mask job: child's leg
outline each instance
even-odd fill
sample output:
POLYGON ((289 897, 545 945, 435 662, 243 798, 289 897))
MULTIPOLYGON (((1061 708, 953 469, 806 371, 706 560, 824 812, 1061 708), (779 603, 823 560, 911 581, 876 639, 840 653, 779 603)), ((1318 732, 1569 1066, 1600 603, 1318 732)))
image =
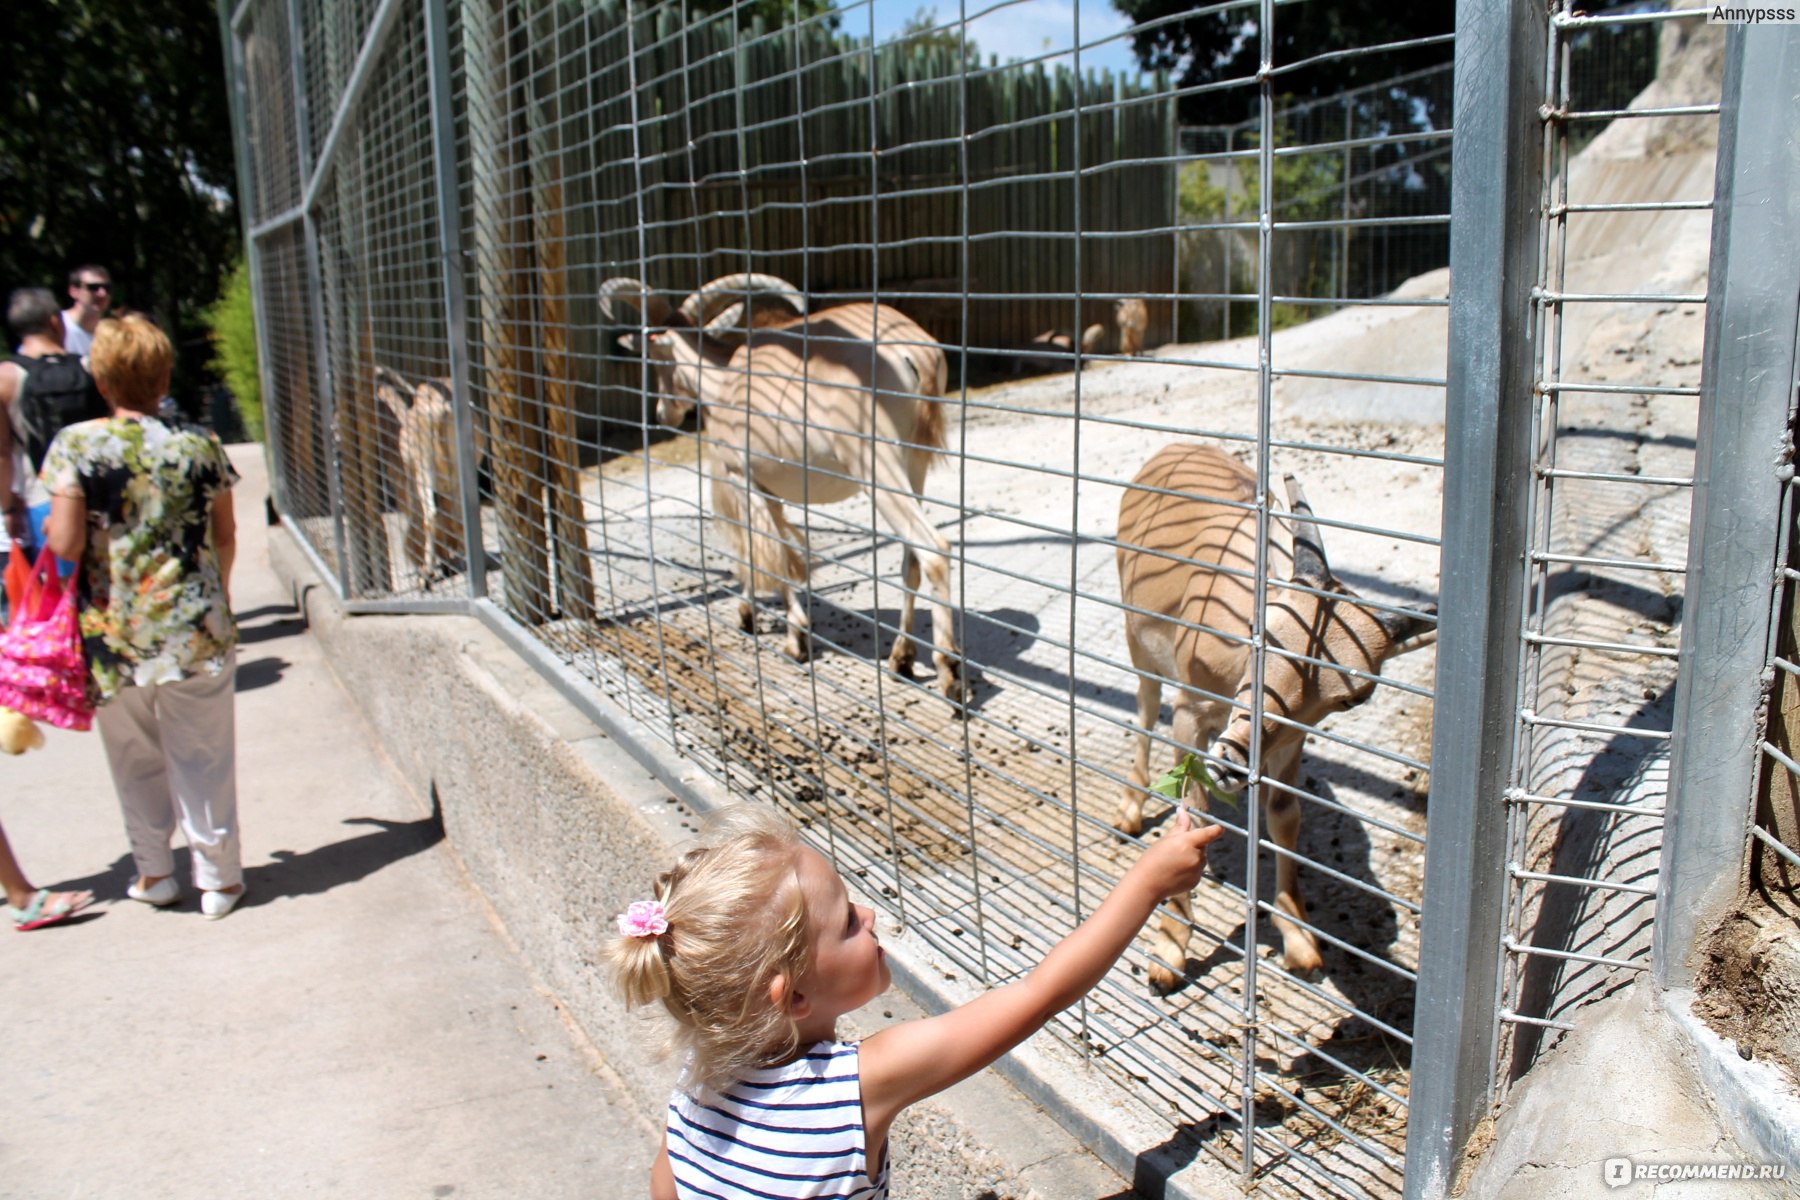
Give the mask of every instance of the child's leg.
POLYGON ((16 861, 3 829, 0 827, 0 888, 4 893, 6 903, 21 908, 29 903, 36 890, 16 861))

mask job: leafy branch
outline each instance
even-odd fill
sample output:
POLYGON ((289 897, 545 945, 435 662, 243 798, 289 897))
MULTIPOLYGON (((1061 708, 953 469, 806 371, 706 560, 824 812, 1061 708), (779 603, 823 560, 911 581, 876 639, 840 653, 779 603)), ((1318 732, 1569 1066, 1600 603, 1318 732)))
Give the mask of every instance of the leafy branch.
POLYGON ((1216 801, 1236 811, 1239 804, 1233 795, 1224 791, 1214 780, 1205 763, 1198 755, 1190 752, 1186 754, 1175 767, 1158 778, 1150 790, 1180 804, 1192 786, 1200 786, 1216 801))

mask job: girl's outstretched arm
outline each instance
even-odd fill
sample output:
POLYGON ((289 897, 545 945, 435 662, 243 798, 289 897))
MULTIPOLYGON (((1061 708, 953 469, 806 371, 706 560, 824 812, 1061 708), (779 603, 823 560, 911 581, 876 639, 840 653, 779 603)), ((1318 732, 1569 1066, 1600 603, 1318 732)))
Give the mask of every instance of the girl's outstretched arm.
POLYGON ((650 1192, 651 1200, 677 1200, 677 1192, 667 1149, 667 1139, 666 1135, 651 1168, 650 1179, 650 1192))
POLYGON ((1205 867, 1205 845, 1223 835, 1220 825, 1194 830, 1184 808, 1172 829, 1146 850, 1094 913, 1048 953, 1041 963, 1020 980, 989 992, 950 1012, 884 1029, 862 1042, 860 1070, 865 1127, 883 1134, 899 1110, 954 1084, 986 1066, 1040 1028, 1052 1016, 1081 998, 1102 979, 1164 899, 1193 890, 1205 867))

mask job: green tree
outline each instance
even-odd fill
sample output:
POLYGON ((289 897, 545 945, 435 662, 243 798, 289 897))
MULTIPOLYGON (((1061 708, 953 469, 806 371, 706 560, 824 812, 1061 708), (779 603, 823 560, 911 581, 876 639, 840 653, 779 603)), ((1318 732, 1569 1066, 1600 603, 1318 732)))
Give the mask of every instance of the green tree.
POLYGON ((824 24, 835 31, 839 23, 833 0, 687 0, 687 11, 691 18, 698 13, 711 17, 734 12, 740 32, 749 33, 754 23, 760 22, 760 27, 765 30, 811 21, 815 18, 829 14, 824 24))
MULTIPOLYGON (((1264 42, 1254 11, 1236 7, 1218 11, 1183 0, 1114 0, 1115 7, 1140 27, 1132 35, 1133 50, 1146 71, 1169 71, 1182 88, 1240 79, 1244 86, 1186 96, 1180 101, 1183 122, 1193 124, 1230 124, 1256 115, 1260 90, 1254 85, 1264 42)), ((1277 6, 1274 17, 1272 55, 1275 66, 1308 62, 1331 52, 1403 42, 1453 31, 1455 6, 1440 0, 1335 0, 1277 6)), ((1296 97, 1325 96, 1449 61, 1453 52, 1447 42, 1310 62, 1306 68, 1281 74, 1278 87, 1296 97)))
POLYGON ((960 50, 964 53, 966 62, 976 64, 981 60, 978 45, 971 39, 964 41, 962 33, 953 22, 942 26, 936 7, 920 7, 889 40, 910 47, 939 50, 953 57, 960 50))
POLYGON ((205 0, 7 0, 6 86, 0 89, 0 290, 25 285, 49 286, 63 298, 69 268, 92 261, 109 269, 117 284, 115 304, 148 312, 162 323, 181 350, 174 393, 188 408, 205 379, 206 350, 202 311, 218 294, 221 276, 239 251, 240 231, 233 195, 235 180, 221 37, 215 6, 205 0))
POLYGON ((252 287, 247 261, 240 256, 227 275, 221 295, 205 312, 212 348, 208 366, 232 394, 250 440, 262 440, 263 425, 252 287))

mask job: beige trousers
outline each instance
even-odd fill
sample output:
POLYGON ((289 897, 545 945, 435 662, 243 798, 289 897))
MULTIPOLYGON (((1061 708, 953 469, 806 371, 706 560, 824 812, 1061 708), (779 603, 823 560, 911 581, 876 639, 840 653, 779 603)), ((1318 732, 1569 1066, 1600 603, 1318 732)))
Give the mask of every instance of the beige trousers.
POLYGON ((106 752, 139 876, 159 877, 174 873, 171 843, 177 820, 193 853, 193 885, 209 891, 232 887, 242 881, 235 769, 235 649, 219 675, 200 674, 174 683, 126 687, 96 712, 96 725, 106 752))

